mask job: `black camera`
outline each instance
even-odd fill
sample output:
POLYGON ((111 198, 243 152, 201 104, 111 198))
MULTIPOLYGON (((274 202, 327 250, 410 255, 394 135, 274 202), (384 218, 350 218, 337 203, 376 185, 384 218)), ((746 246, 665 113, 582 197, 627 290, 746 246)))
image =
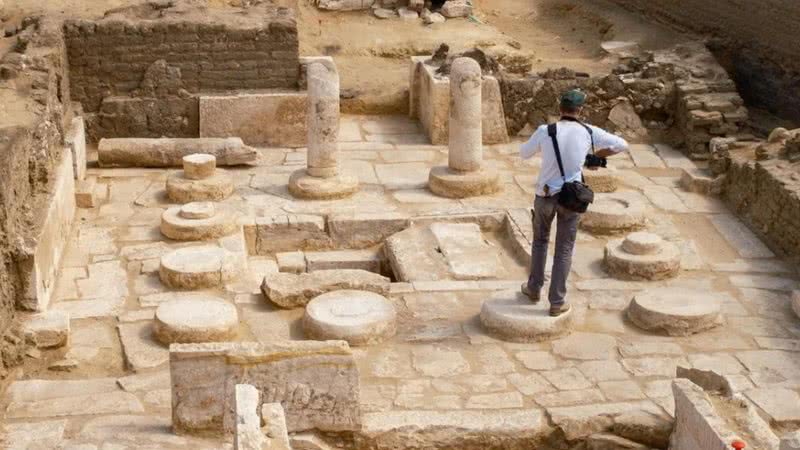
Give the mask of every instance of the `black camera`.
POLYGON ((594 154, 587 154, 585 161, 585 167, 590 168, 607 168, 607 158, 600 157, 594 154))

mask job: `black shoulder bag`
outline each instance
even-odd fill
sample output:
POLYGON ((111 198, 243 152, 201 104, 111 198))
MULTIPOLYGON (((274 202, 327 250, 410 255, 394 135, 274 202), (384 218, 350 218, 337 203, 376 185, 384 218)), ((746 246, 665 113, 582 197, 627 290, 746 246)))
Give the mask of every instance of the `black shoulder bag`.
POLYGON ((550 124, 548 127, 548 134, 551 138, 560 172, 564 181, 563 186, 558 195, 558 204, 571 211, 581 213, 585 213, 594 199, 594 193, 589 186, 580 181, 567 182, 557 138, 557 124, 550 124))

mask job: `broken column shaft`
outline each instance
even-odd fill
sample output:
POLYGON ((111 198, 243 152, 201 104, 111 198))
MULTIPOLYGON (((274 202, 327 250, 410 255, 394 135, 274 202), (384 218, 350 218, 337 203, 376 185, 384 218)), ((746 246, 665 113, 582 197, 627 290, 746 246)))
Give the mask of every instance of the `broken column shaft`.
POLYGON ((458 58, 452 63, 450 75, 450 94, 448 167, 435 167, 431 170, 429 178, 429 188, 436 195, 452 198, 463 198, 491 194, 497 192, 500 188, 498 174, 494 171, 483 168, 482 139, 482 76, 481 69, 477 62, 470 58, 458 58))
POLYGON ((289 183, 289 191, 295 197, 307 199, 334 199, 348 197, 358 189, 358 181, 355 177, 339 175, 337 162, 339 119, 340 112, 339 99, 339 76, 332 63, 312 62, 307 67, 308 100, 309 104, 307 122, 308 127, 307 158, 307 168, 295 172, 291 177, 289 183))

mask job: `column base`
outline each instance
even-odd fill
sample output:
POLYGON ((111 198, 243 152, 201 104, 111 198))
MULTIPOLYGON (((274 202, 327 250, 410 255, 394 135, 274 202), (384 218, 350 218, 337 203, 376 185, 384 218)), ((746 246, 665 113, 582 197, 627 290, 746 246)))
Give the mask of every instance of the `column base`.
POLYGON ((304 168, 293 173, 290 178, 288 188, 290 193, 296 198, 314 200, 323 200, 340 199, 348 197, 352 195, 358 190, 359 185, 358 178, 351 176, 339 175, 328 178, 315 177, 308 175, 304 168))
POLYGON ((499 176, 496 171, 489 169, 483 169, 473 172, 461 172, 453 171, 446 166, 438 166, 431 169, 429 176, 429 189, 435 194, 442 197, 453 198, 463 198, 494 194, 500 190, 499 176))

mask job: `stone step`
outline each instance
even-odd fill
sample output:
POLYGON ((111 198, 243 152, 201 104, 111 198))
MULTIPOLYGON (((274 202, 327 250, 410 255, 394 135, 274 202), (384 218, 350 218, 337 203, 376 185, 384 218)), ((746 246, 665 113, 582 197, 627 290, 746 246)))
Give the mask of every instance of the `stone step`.
POLYGON ((372 250, 346 250, 326 252, 305 252, 306 270, 310 272, 321 270, 346 269, 358 269, 380 274, 385 260, 382 248, 372 250))

